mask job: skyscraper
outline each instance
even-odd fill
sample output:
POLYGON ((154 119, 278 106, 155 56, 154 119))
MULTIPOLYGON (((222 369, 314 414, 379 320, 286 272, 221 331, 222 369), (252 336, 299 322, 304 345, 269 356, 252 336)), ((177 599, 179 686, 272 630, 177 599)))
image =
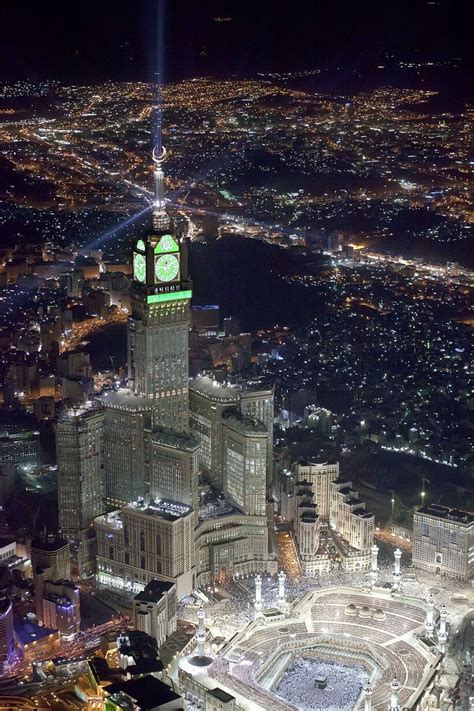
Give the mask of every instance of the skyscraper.
POLYGON ((69 579, 70 575, 70 552, 68 540, 53 534, 46 534, 34 539, 31 544, 31 561, 35 593, 36 610, 38 619, 43 621, 43 609, 42 604, 44 588, 46 581, 50 580, 55 581, 60 580, 69 579))
POLYGON ((105 393, 101 399, 104 405, 104 449, 105 493, 106 503, 114 507, 125 505, 144 496, 148 485, 148 458, 147 435, 151 430, 152 422, 152 405, 149 399, 136 397, 128 388, 105 393))
POLYGON ((266 512, 266 473, 268 438, 267 428, 261 423, 241 413, 237 410, 227 412, 223 415, 224 483, 224 492, 231 502, 243 512, 251 515, 264 516, 266 512))
POLYGON ((166 428, 158 427, 153 430, 149 444, 151 464, 150 481, 150 496, 154 499, 166 499, 184 504, 196 511, 198 504, 198 482, 199 470, 198 463, 199 441, 189 433, 178 433, 166 428))
POLYGON ((270 486, 273 476, 273 430, 274 408, 274 386, 264 382, 263 379, 255 379, 245 383, 242 389, 240 406, 243 414, 252 417, 265 425, 268 433, 267 461, 266 466, 267 482, 267 486, 270 486))
POLYGON ((222 416, 224 412, 238 405, 240 397, 240 388, 226 386, 207 376, 203 376, 193 380, 190 385, 190 430, 199 440, 201 444, 200 457, 200 463, 205 472, 209 474, 213 483, 221 489, 223 485, 223 421, 222 416))
POLYGON ((13 661, 14 655, 14 636, 12 603, 10 599, 6 598, 1 600, 0 601, 0 673, 3 672, 3 668, 4 664, 13 661))
POLYGON ((131 315, 128 326, 128 352, 129 384, 137 395, 150 399, 153 405, 154 424, 173 428, 180 431, 188 430, 188 372, 189 306, 192 293, 192 285, 188 273, 187 247, 172 232, 169 218, 164 207, 163 189, 162 154, 160 158, 154 158, 156 167, 155 173, 156 195, 153 216, 153 230, 142 239, 136 240, 133 250, 133 275, 131 291, 131 315))
POLYGON ((58 494, 59 524, 63 534, 73 543, 72 554, 77 563, 77 575, 82 576, 91 574, 94 569, 94 552, 90 526, 96 516, 102 513, 104 505, 103 458, 103 434, 104 412, 99 402, 89 402, 79 407, 66 410, 59 416, 56 432, 56 441, 58 472, 58 494))
POLYGON ((413 544, 413 565, 435 573, 467 579, 474 578, 474 513, 451 508, 436 504, 431 504, 421 508, 414 513, 413 544))

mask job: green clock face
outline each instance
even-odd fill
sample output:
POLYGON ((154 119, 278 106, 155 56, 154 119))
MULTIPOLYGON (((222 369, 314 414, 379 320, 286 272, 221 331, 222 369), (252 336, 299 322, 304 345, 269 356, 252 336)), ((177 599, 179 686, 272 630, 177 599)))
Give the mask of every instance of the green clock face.
POLYGON ((133 260, 133 269, 134 277, 137 281, 141 282, 145 282, 146 276, 146 261, 145 256, 141 254, 135 253, 133 260))
POLYGON ((156 279, 162 282, 169 282, 174 280, 178 277, 179 271, 179 260, 177 256, 173 254, 167 254, 155 258, 155 275, 156 279))

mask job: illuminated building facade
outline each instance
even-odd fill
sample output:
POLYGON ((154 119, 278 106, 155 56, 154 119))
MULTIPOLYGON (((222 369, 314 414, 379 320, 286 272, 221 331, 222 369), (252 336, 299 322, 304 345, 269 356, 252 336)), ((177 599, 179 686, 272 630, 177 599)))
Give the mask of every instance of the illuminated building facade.
POLYGON ((10 599, 6 598, 1 600, 0 601, 0 672, 2 671, 4 664, 13 661, 15 647, 13 621, 13 614, 12 603, 10 599))
POLYGON ((156 639, 159 648, 165 641, 177 628, 177 602, 176 585, 170 582, 153 580, 140 592, 136 595, 133 601, 133 615, 134 629, 145 632, 156 639))
POLYGON ((136 394, 152 401, 155 424, 183 431, 188 429, 189 396, 188 391, 188 350, 190 313, 190 302, 192 295, 192 285, 188 272, 187 245, 179 242, 172 231, 169 218, 164 207, 161 159, 156 159, 155 179, 157 188, 153 216, 153 229, 146 237, 135 241, 133 251, 133 274, 131 290, 131 316, 128 323, 128 369, 129 384, 136 394))
POLYGON ((351 482, 339 477, 339 463, 304 462, 293 463, 292 470, 296 478, 293 491, 291 510, 299 560, 304 575, 313 575, 331 570, 335 560, 327 545, 327 538, 331 537, 334 544, 331 550, 336 552, 336 560, 347 571, 354 571, 368 568, 370 564, 370 550, 373 544, 375 527, 374 516, 365 509, 365 503, 360 500, 356 491, 352 489, 351 482))
POLYGON ((222 416, 225 411, 238 405, 240 398, 240 388, 222 384, 206 375, 193 380, 190 385, 190 430, 197 437, 201 444, 200 463, 202 467, 210 476, 214 484, 219 488, 223 488, 223 423, 222 416))
POLYGON ((343 537, 350 547, 361 553, 348 556, 346 561, 347 569, 369 566, 370 550, 373 544, 375 527, 374 515, 366 511, 365 504, 358 497, 358 492, 353 489, 350 481, 339 478, 330 483, 330 526, 343 537))
POLYGON ((266 512, 266 476, 268 437, 267 428, 260 422, 242 414, 236 409, 223 414, 223 422, 224 494, 240 511, 251 515, 264 516, 266 512))
POLYGON ((94 545, 90 527, 93 521, 104 509, 104 479, 103 470, 104 456, 103 437, 104 415, 103 408, 96 402, 88 402, 82 406, 66 410, 59 416, 56 432, 56 444, 58 471, 58 493, 59 525, 64 535, 70 540, 72 555, 77 564, 76 574, 80 577, 94 574, 94 545))
POLYGON ((435 573, 467 579, 474 578, 474 514, 469 512, 434 504, 430 504, 417 510, 414 515, 413 544, 412 562, 414 566, 428 570, 435 573))
POLYGON ((65 580, 60 580, 56 582, 47 581, 44 586, 42 602, 43 610, 42 619, 44 626, 51 629, 58 630, 62 637, 71 637, 80 631, 80 603, 79 588, 69 581, 65 580))
POLYGON ((31 546, 31 561, 35 593, 36 613, 39 620, 43 622, 43 607, 42 603, 44 588, 46 581, 68 580, 70 576, 70 548, 69 543, 65 538, 52 534, 42 535, 32 541, 31 546))
POLYGON ((339 477, 339 462, 329 463, 326 462, 322 463, 307 461, 297 461, 292 466, 292 472, 296 481, 306 481, 311 483, 318 506, 318 515, 324 519, 329 520, 330 512, 330 483, 339 477))
POLYGON ((176 432, 167 428, 156 427, 150 437, 150 496, 154 499, 165 499, 185 504, 197 512, 198 504, 198 481, 199 471, 198 460, 200 445, 197 439, 189 433, 183 432, 176 432))
POLYGON ((196 562, 197 584, 201 586, 213 584, 215 580, 222 580, 235 575, 240 576, 256 573, 276 573, 276 563, 269 559, 268 532, 266 516, 254 516, 235 512, 222 516, 210 517, 200 521, 196 529, 196 562))
POLYGON ((266 428, 268 436, 267 455, 266 471, 267 477, 267 486, 269 486, 273 477, 273 431, 274 409, 274 386, 270 387, 260 380, 246 381, 241 393, 240 408, 242 413, 264 424, 266 428))
POLYGON ((152 426, 152 405, 148 399, 137 397, 128 388, 105 393, 101 399, 104 406, 104 449, 105 495, 107 503, 112 507, 123 506, 144 496, 149 482, 147 438, 152 426))
POLYGON ((189 507, 172 502, 162 501, 157 503, 131 505, 121 510, 98 517, 94 524, 97 536, 97 578, 100 583, 112 587, 123 588, 140 592, 153 578, 176 583, 178 597, 182 597, 191 593, 195 586, 194 524, 196 515, 189 507))

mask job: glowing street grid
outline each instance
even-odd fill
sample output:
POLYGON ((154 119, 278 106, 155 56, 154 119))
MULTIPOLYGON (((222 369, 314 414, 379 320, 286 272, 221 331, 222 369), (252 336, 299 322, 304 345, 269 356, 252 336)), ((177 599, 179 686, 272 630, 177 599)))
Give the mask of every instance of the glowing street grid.
POLYGON ((357 701, 368 678, 367 672, 356 666, 350 666, 341 662, 305 657, 294 657, 283 674, 279 683, 273 690, 277 695, 293 704, 301 711, 345 711, 351 711, 357 701), (327 682, 326 688, 318 688, 315 678, 325 678, 327 682))

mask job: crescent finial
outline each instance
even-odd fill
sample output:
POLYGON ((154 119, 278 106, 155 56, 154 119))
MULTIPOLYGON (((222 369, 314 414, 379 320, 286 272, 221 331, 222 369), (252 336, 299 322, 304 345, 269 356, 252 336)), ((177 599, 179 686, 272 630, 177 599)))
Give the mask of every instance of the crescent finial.
POLYGON ((153 148, 152 155, 152 159, 155 164, 159 167, 160 167, 162 163, 166 160, 167 153, 166 149, 163 145, 161 148, 161 154, 158 156, 156 151, 156 147, 153 148))

